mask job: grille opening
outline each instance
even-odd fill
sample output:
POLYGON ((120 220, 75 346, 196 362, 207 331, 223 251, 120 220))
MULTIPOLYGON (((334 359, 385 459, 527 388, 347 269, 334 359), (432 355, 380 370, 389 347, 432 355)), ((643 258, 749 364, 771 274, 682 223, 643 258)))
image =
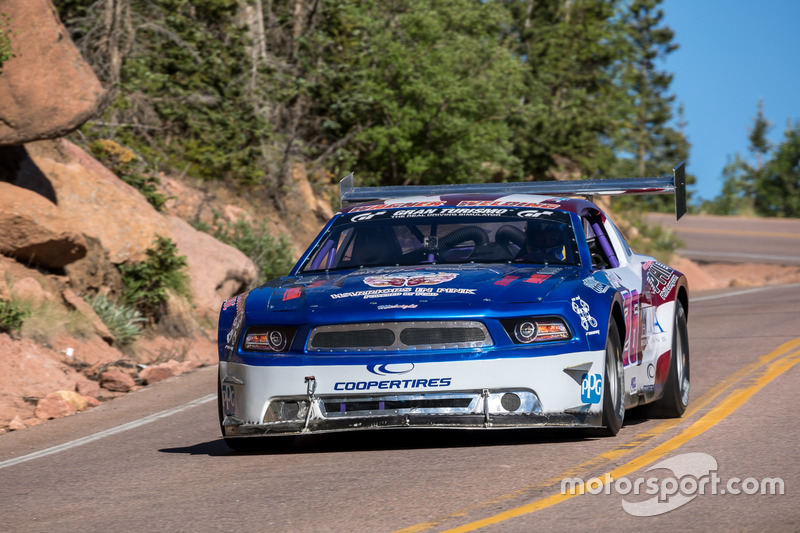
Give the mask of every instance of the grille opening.
POLYGON ((480 342, 486 340, 486 335, 481 329, 477 328, 416 328, 410 327, 402 330, 400 334, 400 339, 404 344, 412 346, 417 345, 446 344, 466 342, 480 342))
POLYGON ((476 349, 493 346, 493 341, 485 325, 475 320, 463 321, 395 321, 324 325, 315 327, 311 332, 308 347, 308 352, 353 352, 368 351, 397 352, 405 350, 435 350, 461 348, 476 349))
POLYGON ((417 399, 395 400, 354 400, 350 401, 324 402, 326 412, 331 413, 340 412, 340 413, 364 411, 381 411, 410 409, 465 408, 469 407, 471 402, 471 398, 445 398, 441 399, 417 399))
POLYGON ((363 329, 361 330, 338 331, 326 332, 319 332, 313 337, 311 346, 315 348, 349 348, 372 347, 388 347, 393 345, 395 341, 395 335, 393 331, 389 329, 363 329))

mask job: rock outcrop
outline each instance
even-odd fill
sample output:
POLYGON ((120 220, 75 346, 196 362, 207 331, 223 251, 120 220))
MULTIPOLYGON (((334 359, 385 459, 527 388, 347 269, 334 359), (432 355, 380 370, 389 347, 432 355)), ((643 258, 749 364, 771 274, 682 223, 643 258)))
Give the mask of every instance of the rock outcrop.
POLYGON ((64 229, 70 227, 62 210, 42 196, 27 189, 8 184, 0 181, 0 253, 16 258, 22 262, 50 268, 60 268, 85 256, 88 248, 82 234, 64 229))
POLYGON ((84 60, 61 23, 50 0, 3 1, 1 10, 8 16, 9 24, 8 31, 15 56, 4 63, 0 83, 0 145, 17 145, 36 140, 60 137, 72 131, 98 112, 106 93, 91 68, 84 60))

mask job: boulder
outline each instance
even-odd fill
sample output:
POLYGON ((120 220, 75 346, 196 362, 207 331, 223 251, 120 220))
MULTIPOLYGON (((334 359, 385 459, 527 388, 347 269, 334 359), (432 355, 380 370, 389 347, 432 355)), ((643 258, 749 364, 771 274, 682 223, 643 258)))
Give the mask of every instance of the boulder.
POLYGON ((161 381, 180 374, 194 370, 200 367, 199 363, 195 361, 187 361, 179 362, 173 359, 163 363, 148 366, 140 371, 139 375, 144 381, 148 385, 161 381))
POLYGON ((109 391, 116 392, 129 392, 135 389, 136 387, 134 379, 127 373, 115 368, 111 368, 111 369, 104 371, 100 376, 99 382, 101 387, 109 391))
POLYGON ((174 216, 166 216, 166 226, 174 237, 180 252, 186 256, 194 305, 199 311, 213 315, 217 314, 223 301, 248 289, 257 277, 257 269, 254 263, 240 251, 215 239, 206 233, 196 230, 183 220, 174 216))
POLYGON ((70 287, 77 293, 83 295, 101 293, 114 299, 122 293, 123 289, 122 277, 119 271, 109 259, 109 253, 96 238, 84 236, 87 247, 86 256, 65 266, 64 271, 68 278, 70 287))
POLYGON ((43 420, 47 420, 65 417, 98 405, 100 402, 95 398, 84 396, 78 392, 67 390, 60 390, 49 394, 38 401, 35 411, 36 418, 43 420))
POLYGON ((30 302, 34 305, 39 305, 46 301, 52 302, 56 300, 53 294, 45 289, 37 279, 28 275, 27 277, 15 280, 12 286, 11 292, 15 298, 25 300, 30 302))
POLYGON ((9 26, 6 30, 10 36, 14 57, 5 62, 0 80, 0 145, 18 145, 34 140, 60 137, 74 130, 99 111, 105 92, 90 66, 83 59, 60 20, 50 0, 3 1, 2 12, 8 16, 9 26))
POLYGON ((13 257, 26 264, 33 264, 48 268, 61 268, 70 263, 86 256, 87 246, 82 234, 64 229, 70 227, 61 210, 47 199, 32 191, 4 182, 0 182, 0 253, 13 257))
MULTIPOLYGON (((108 252, 108 258, 114 264, 145 259, 145 250, 152 246, 156 235, 174 240, 160 213, 153 208, 139 191, 124 182, 82 149, 65 139, 54 141, 43 141, 25 145, 32 161, 50 181, 55 192, 57 204, 65 223, 73 232, 97 239, 108 252)), ((26 186, 18 181, 17 185, 26 186)))

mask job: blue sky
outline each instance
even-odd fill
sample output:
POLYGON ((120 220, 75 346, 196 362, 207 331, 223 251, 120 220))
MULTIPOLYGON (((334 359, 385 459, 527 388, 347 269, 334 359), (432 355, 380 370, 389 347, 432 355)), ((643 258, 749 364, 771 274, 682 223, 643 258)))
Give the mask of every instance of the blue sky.
POLYGON ((800 0, 665 0, 661 6, 665 13, 664 24, 675 32, 674 41, 681 47, 667 57, 664 69, 674 74, 672 92, 684 107, 684 119, 688 124, 684 131, 692 145, 688 169, 697 179, 693 199, 710 199, 719 194, 722 184, 722 171, 727 162, 737 153, 749 158, 747 149, 749 129, 756 114, 759 98, 763 99, 765 117, 774 125, 768 137, 774 143, 782 141, 787 119, 800 120, 800 0))

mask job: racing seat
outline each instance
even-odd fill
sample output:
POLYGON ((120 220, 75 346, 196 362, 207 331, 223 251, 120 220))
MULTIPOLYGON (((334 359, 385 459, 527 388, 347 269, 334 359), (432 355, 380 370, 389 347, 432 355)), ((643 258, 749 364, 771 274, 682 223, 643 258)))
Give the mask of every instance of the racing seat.
POLYGON ((397 258, 398 254, 392 249, 390 238, 382 228, 371 227, 369 228, 360 228, 356 233, 354 237, 353 250, 349 263, 354 266, 365 266, 392 265, 397 263, 397 258))

